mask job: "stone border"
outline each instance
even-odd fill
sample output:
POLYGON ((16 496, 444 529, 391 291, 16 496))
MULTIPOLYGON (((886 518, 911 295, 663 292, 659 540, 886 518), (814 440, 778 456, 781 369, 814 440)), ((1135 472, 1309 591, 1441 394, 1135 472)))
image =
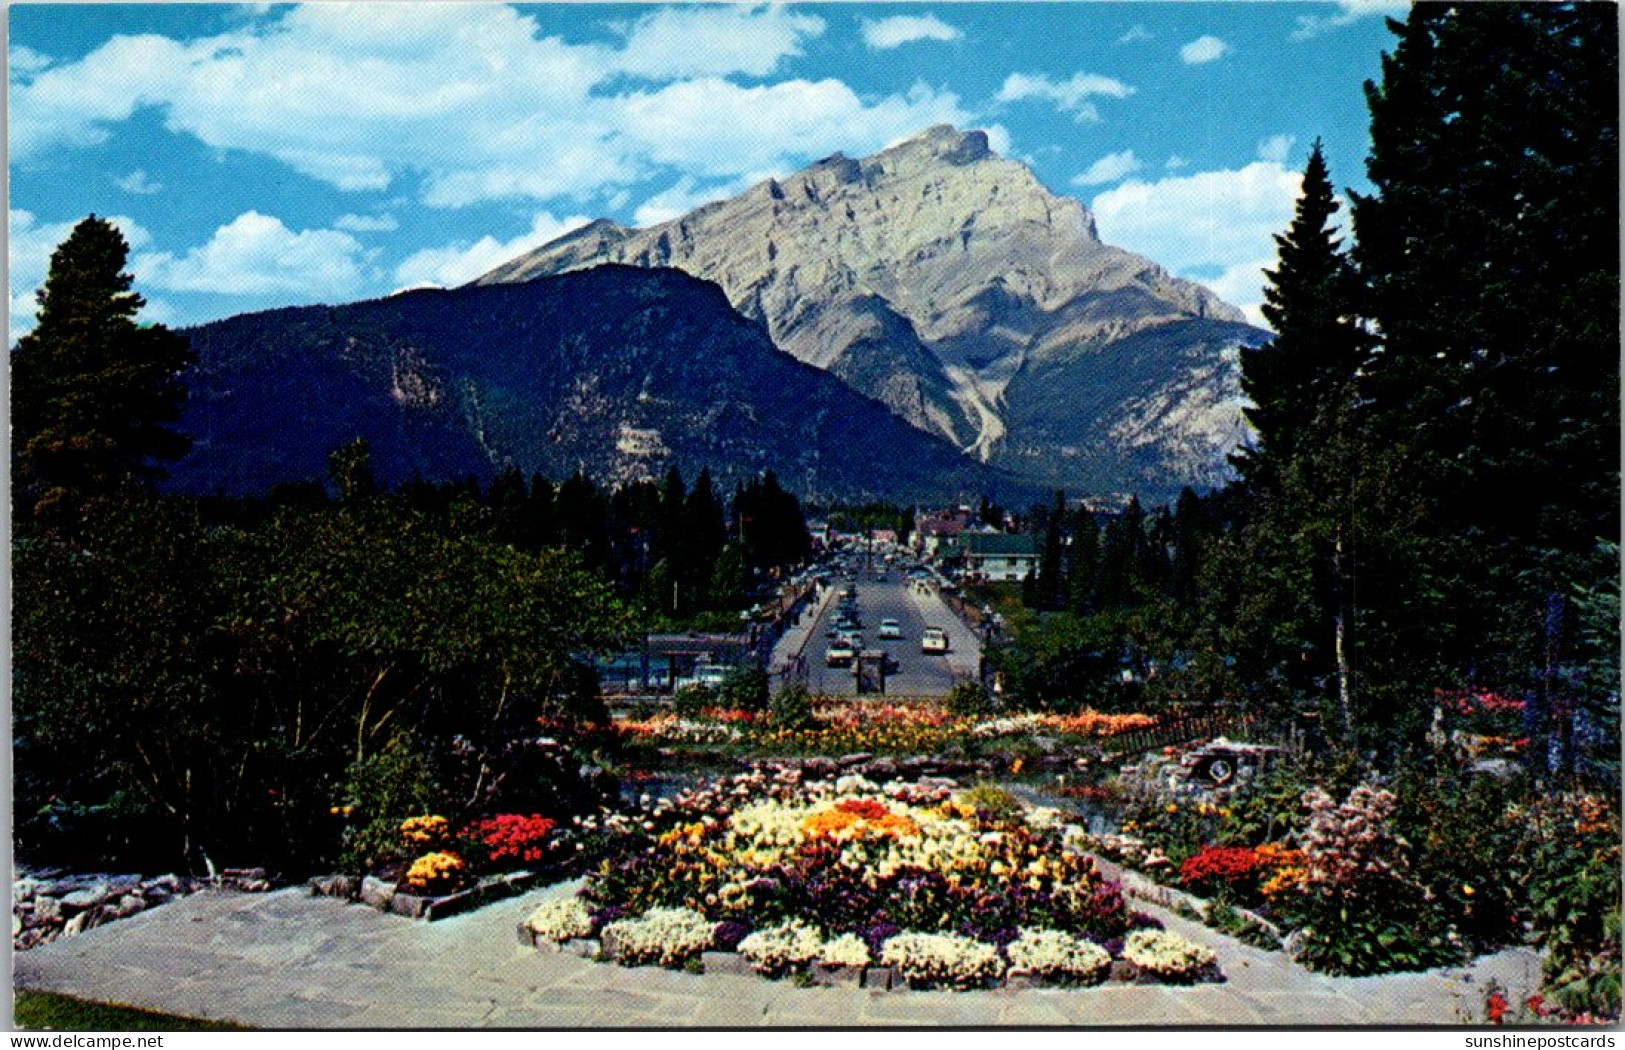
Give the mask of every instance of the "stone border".
POLYGON ((379 911, 427 921, 432 921, 464 913, 489 903, 519 895, 535 886, 544 877, 539 872, 517 871, 483 880, 476 886, 450 894, 434 896, 408 893, 398 889, 398 885, 369 875, 358 880, 352 876, 336 875, 314 878, 308 884, 311 896, 330 896, 364 904, 379 911))

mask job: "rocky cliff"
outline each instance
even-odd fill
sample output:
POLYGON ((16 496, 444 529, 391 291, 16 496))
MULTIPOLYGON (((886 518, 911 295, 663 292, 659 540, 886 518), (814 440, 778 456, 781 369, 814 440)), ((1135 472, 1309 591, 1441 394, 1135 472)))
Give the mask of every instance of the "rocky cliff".
POLYGON ((678 268, 719 283, 737 310, 762 322, 781 349, 836 376, 920 429, 940 435, 976 458, 1078 490, 1129 489, 1165 494, 1185 483, 1206 484, 1221 476, 1225 454, 1242 434, 1234 347, 1263 337, 1232 308, 1196 284, 1173 277, 1150 260, 1102 243, 1083 203, 1048 192, 1025 165, 994 155, 984 132, 937 127, 868 158, 835 157, 666 223, 634 231, 603 219, 488 272, 478 284, 514 283, 607 262, 678 268), (1067 414, 1067 398, 1092 405, 1086 413, 1067 414))

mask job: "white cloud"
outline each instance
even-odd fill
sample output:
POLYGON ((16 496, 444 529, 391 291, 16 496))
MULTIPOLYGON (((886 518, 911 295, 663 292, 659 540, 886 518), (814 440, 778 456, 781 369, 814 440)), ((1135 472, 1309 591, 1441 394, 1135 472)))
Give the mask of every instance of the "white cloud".
POLYGON ((1274 265, 1274 236, 1288 228, 1301 187, 1301 174, 1287 170, 1277 162, 1258 161, 1238 170, 1199 172, 1184 176, 1170 176, 1154 182, 1132 180, 1095 196, 1091 205, 1103 241, 1143 254, 1174 272, 1225 291, 1220 294, 1256 319, 1264 284, 1263 269, 1274 265))
POLYGON ((759 76, 771 73, 783 58, 801 55, 803 40, 821 35, 826 27, 822 19, 777 6, 755 11, 743 6, 665 8, 639 18, 630 28, 623 50, 613 61, 617 69, 630 74, 657 79, 737 73, 759 76))
POLYGON ((717 185, 701 188, 691 176, 683 176, 675 184, 645 200, 635 211, 633 221, 639 227, 652 226, 687 214, 703 204, 733 196, 744 187, 735 185, 717 185))
POLYGON ((1007 77, 996 96, 997 101, 1005 103, 1029 99, 1045 99, 1054 103, 1060 111, 1072 113, 1077 123, 1094 123, 1101 119, 1098 109, 1089 99, 1095 96, 1123 99, 1135 93, 1135 88, 1115 79, 1097 74, 1079 73, 1067 80, 1058 81, 1041 74, 1012 73, 1007 77))
POLYGON ((1142 163, 1131 149, 1102 156, 1091 164, 1089 168, 1072 179, 1072 184, 1080 186, 1098 185, 1117 181, 1142 168, 1142 163))
POLYGON ((424 249, 412 254, 399 264, 394 273, 396 283, 403 287, 437 286, 450 287, 467 283, 493 268, 586 224, 590 220, 577 214, 560 220, 547 211, 534 216, 530 229, 507 241, 499 241, 489 234, 472 243, 463 242, 438 248, 424 249))
POLYGON ((62 145, 95 145, 138 108, 157 107, 169 129, 219 149, 252 151, 343 190, 380 190, 406 176, 429 206, 456 207, 496 200, 601 199, 668 173, 661 169, 702 152, 698 176, 737 177, 747 172, 802 164, 838 149, 865 150, 934 122, 969 123, 955 96, 922 88, 901 96, 860 97, 841 81, 790 80, 747 87, 724 78, 730 74, 763 75, 825 28, 821 19, 786 6, 652 10, 622 29, 621 47, 570 43, 544 32, 545 11, 478 4, 313 4, 285 10, 216 37, 183 41, 153 35, 116 37, 80 60, 47 69, 12 90, 10 140, 13 161, 24 165, 62 145), (682 78, 656 88, 627 81, 628 74, 648 80, 682 78))
POLYGON ((334 220, 333 225, 336 229, 354 232, 391 232, 397 230, 399 226, 398 220, 391 214, 372 215, 344 214, 334 220))
POLYGON ((1257 146, 1257 156, 1262 160, 1281 164, 1285 163, 1296 140, 1296 136, 1281 134, 1260 141, 1257 146))
POLYGON ((360 243, 348 234, 334 230, 292 231, 277 218, 249 210, 215 231, 208 242, 178 257, 168 251, 137 256, 132 265, 138 280, 166 290, 244 295, 332 296, 354 292, 363 283, 365 254, 360 243))
POLYGON ((726 178, 756 172, 798 167, 797 162, 837 150, 863 155, 934 124, 967 125, 971 120, 954 95, 917 85, 905 96, 889 96, 867 103, 839 80, 797 80, 747 87, 717 78, 676 83, 657 91, 629 96, 623 106, 622 133, 639 143, 641 153, 659 164, 676 167, 697 177, 726 178))
POLYGON ((1150 40, 1154 36, 1141 24, 1136 24, 1118 38, 1117 43, 1126 44, 1150 40))
POLYGON ((1166 161, 1164 166, 1166 170, 1177 170, 1189 165, 1188 159, 1178 155, 1170 155, 1166 161))
POLYGON ((900 15, 877 20, 862 19, 862 34, 867 46, 877 50, 892 49, 912 42, 927 41, 952 42, 964 38, 961 31, 932 15, 916 16, 900 15))
MULTIPOLYGON (((40 223, 32 212, 11 208, 8 212, 8 265, 9 269, 8 314, 13 338, 33 328, 38 305, 35 294, 48 275, 51 256, 81 219, 50 223, 40 223)), ((151 242, 150 232, 126 216, 105 217, 119 230, 132 248, 141 248, 151 242)))
POLYGON ((1217 60, 1232 50, 1228 44, 1219 38, 1209 35, 1205 35, 1184 45, 1180 50, 1181 61, 1189 65, 1204 64, 1217 60))
POLYGON ((1299 15, 1296 19, 1298 28, 1289 36, 1294 41, 1308 40, 1324 32, 1345 26, 1365 17, 1385 16, 1402 18, 1410 6, 1409 0, 1337 0, 1338 13, 1331 15, 1299 15))
POLYGON ((140 168, 127 175, 113 179, 114 184, 124 191, 139 195, 151 195, 161 192, 163 188, 162 184, 152 181, 145 171, 140 168))

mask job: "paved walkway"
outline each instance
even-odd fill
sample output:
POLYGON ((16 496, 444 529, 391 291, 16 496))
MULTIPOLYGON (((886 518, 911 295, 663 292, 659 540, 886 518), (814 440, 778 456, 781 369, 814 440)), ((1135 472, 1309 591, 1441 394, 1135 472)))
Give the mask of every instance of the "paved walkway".
POLYGON ((1183 988, 1117 984, 1085 989, 968 992, 878 992, 847 988, 802 988, 749 976, 688 974, 649 968, 628 969, 519 945, 515 927, 541 900, 575 889, 567 883, 435 923, 416 922, 293 888, 262 895, 207 892, 14 956, 15 986, 266 1028, 632 1028, 787 1026, 1002 1026, 1451 1025, 1479 1019, 1486 981, 1493 977, 1519 994, 1534 988, 1539 962, 1530 950, 1514 949, 1480 960, 1470 969, 1338 980, 1307 973, 1278 954, 1250 948, 1151 906, 1137 905, 1218 952, 1226 983, 1183 988))

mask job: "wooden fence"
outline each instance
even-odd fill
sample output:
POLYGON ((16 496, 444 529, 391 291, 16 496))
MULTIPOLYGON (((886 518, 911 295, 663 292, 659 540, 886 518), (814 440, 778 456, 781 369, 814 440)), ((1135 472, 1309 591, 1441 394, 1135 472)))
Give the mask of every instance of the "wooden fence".
POLYGON ((1255 738, 1261 727, 1256 716, 1228 710, 1212 710, 1183 715, 1161 721, 1156 725, 1110 737, 1105 745, 1113 750, 1129 753, 1139 753, 1221 736, 1251 742, 1258 742, 1255 738))

